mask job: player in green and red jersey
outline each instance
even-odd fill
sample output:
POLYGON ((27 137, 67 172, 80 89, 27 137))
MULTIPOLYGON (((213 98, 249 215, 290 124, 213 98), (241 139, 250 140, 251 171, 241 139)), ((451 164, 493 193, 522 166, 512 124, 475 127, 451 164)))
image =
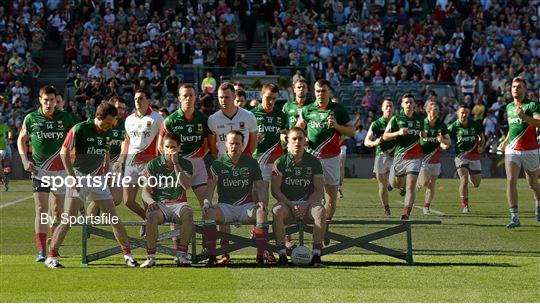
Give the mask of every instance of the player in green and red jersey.
POLYGON ((317 157, 321 162, 323 167, 325 183, 325 207, 328 219, 332 219, 335 212, 338 188, 340 181, 340 138, 342 135, 349 136, 354 136, 354 127, 346 110, 340 103, 330 102, 331 87, 328 81, 322 79, 315 82, 315 92, 316 102, 308 105, 302 108, 302 113, 298 120, 296 125, 302 128, 306 128, 307 132, 309 145, 307 151, 317 157))
MULTIPOLYGON (((203 220, 215 220, 217 225, 226 225, 237 222, 244 224, 257 224, 254 232, 256 239, 257 255, 256 260, 258 266, 264 266, 263 254, 266 248, 268 231, 267 216, 268 195, 264 188, 260 167, 255 159, 242 153, 243 149, 244 135, 239 131, 234 130, 227 133, 225 142, 226 148, 226 154, 214 161, 210 169, 212 177, 209 181, 207 194, 203 204, 203 220), (218 202, 216 206, 212 208, 212 200, 217 186, 218 202), (252 200, 252 191, 254 187, 257 194, 257 203, 252 200)), ((215 226, 205 229, 204 236, 204 243, 209 255, 208 265, 213 266, 216 261, 216 245, 217 231, 215 226)))
POLYGON ((507 136, 500 147, 505 151, 505 165, 507 180, 507 200, 510 208, 511 220, 507 227, 510 228, 520 227, 520 222, 518 212, 518 204, 517 181, 522 166, 524 167, 527 183, 533 192, 536 203, 536 220, 540 222, 540 186, 538 183, 538 176, 540 173, 540 156, 539 147, 536 134, 537 130, 540 126, 540 103, 526 98, 526 83, 524 78, 520 77, 515 77, 512 82, 512 86, 511 90, 513 101, 507 105, 507 110, 509 129, 507 136))
POLYGON ((262 103, 250 111, 254 114, 257 121, 258 134, 257 147, 252 156, 258 161, 261 171, 267 192, 271 178, 273 165, 275 160, 285 153, 281 143, 281 135, 286 133, 287 125, 287 118, 283 112, 278 111, 274 111, 274 106, 279 93, 279 89, 277 85, 273 84, 265 84, 260 91, 262 103))
POLYGON ((187 202, 186 190, 191 186, 191 177, 193 173, 193 167, 191 162, 179 154, 180 149, 179 140, 173 135, 167 134, 162 137, 162 148, 163 154, 150 161, 147 165, 143 174, 148 180, 153 179, 162 182, 152 187, 150 181, 142 193, 143 199, 148 205, 146 227, 146 235, 148 259, 140 266, 143 268, 153 267, 156 262, 155 256, 156 252, 156 242, 158 238, 158 225, 167 222, 173 222, 180 226, 180 235, 177 246, 177 256, 175 260, 178 266, 186 266, 192 263, 187 256, 187 248, 192 235, 193 225, 193 211, 187 202))
POLYGON ((441 149, 446 149, 450 146, 451 142, 446 125, 439 119, 439 107, 435 100, 431 100, 426 103, 425 109, 427 116, 424 120, 424 132, 426 133, 426 137, 420 139, 421 148, 424 156, 422 166, 417 184, 418 188, 425 187, 426 189, 423 208, 423 214, 429 214, 430 210, 430 206, 435 194, 435 183, 441 171, 441 149))
POLYGON ((393 115, 393 100, 389 97, 385 97, 381 105, 382 111, 382 116, 376 120, 372 122, 370 126, 363 144, 369 148, 376 147, 373 172, 375 173, 378 184, 378 194, 386 215, 390 215, 391 214, 388 195, 389 175, 393 160, 393 154, 395 147, 395 140, 385 141, 383 139, 383 135, 388 124, 393 115))
MULTIPOLYGON (((117 111, 113 104, 107 102, 99 105, 94 119, 76 124, 68 133, 60 152, 61 160, 68 176, 78 182, 74 185, 69 187, 66 192, 65 214, 70 217, 77 215, 81 203, 94 201, 98 207, 110 216, 112 229, 116 239, 121 247, 124 255, 124 260, 127 266, 134 267, 138 265, 137 261, 131 256, 131 250, 126 229, 118 217, 116 208, 113 202, 111 194, 107 184, 110 176, 108 172, 108 152, 112 135, 111 128, 117 116, 117 111), (71 154, 75 150, 75 157, 72 163, 71 154), (88 177, 78 181, 76 177, 88 177)), ((45 265, 50 268, 63 268, 58 259, 58 251, 71 225, 70 222, 62 222, 57 228, 53 235, 48 256, 45 265)))
POLYGON ((420 136, 425 137, 423 129, 423 121, 419 114, 414 111, 415 107, 414 95, 410 93, 406 93, 402 97, 401 105, 403 109, 399 114, 391 118, 383 136, 384 141, 396 139, 396 146, 393 163, 390 173, 389 179, 393 188, 402 188, 404 185, 406 190, 405 199, 405 207, 401 219, 408 220, 415 200, 416 192, 416 184, 422 161, 422 151, 420 147, 420 136))
POLYGON ((311 103, 311 102, 307 100, 308 90, 308 84, 304 78, 298 78, 293 84, 293 91, 296 99, 286 102, 282 109, 283 113, 287 114, 288 120, 288 127, 291 128, 295 126, 298 119, 301 115, 301 111, 303 107, 311 103))
POLYGON ((282 156, 274 163, 272 181, 272 193, 278 202, 273 208, 273 230, 275 234, 276 245, 279 249, 279 265, 284 267, 288 264, 285 246, 283 242, 286 225, 295 223, 299 219, 313 224, 313 256, 311 264, 315 266, 321 266, 321 255, 326 227, 326 211, 322 203, 324 188, 323 170, 321 163, 317 158, 305 151, 306 139, 305 131, 298 127, 294 127, 287 133, 288 152, 282 156))
POLYGON ((171 134, 180 140, 181 148, 179 152, 181 156, 191 162, 193 169, 193 174, 190 185, 194 192, 201 207, 206 192, 206 188, 208 180, 208 175, 203 157, 208 153, 208 117, 203 113, 195 109, 195 105, 197 98, 194 84, 186 83, 179 88, 179 97, 180 105, 177 111, 176 111, 166 118, 162 125, 158 141, 158 146, 162 151, 162 139, 165 134, 171 134))
MULTIPOLYGON (((114 104, 118 114, 111 130, 112 133, 109 154, 110 159, 109 162, 109 171, 120 178, 120 172, 114 172, 112 165, 117 162, 121 152, 121 146, 125 136, 125 116, 126 106, 125 101, 122 97, 114 96, 109 99, 110 103, 114 104)), ((122 202, 123 194, 123 188, 111 183, 109 186, 113 199, 115 205, 118 206, 122 202)), ((93 201, 87 208, 87 214, 92 215, 97 215, 98 209, 93 201)))
MULTIPOLYGON (((51 191, 51 187, 44 185, 42 182, 43 177, 50 178, 58 176, 65 177, 65 171, 59 153, 67 133, 76 123, 71 115, 62 110, 56 110, 56 89, 51 86, 43 86, 39 92, 39 101, 41 106, 38 110, 27 115, 24 120, 23 125, 17 141, 18 149, 25 170, 32 173, 32 187, 35 204, 35 209, 36 213, 35 220, 35 240, 39 250, 39 254, 35 261, 41 262, 45 261, 46 256, 47 224, 40 222, 41 214, 45 214, 49 213, 49 195, 51 191), (28 151, 27 144, 29 140, 32 146, 32 155, 33 161, 30 161, 27 156, 28 151)), ((64 202, 65 186, 52 191, 56 201, 55 205, 62 209, 64 202)))
POLYGON ((463 213, 469 213, 470 211, 468 184, 469 180, 475 188, 479 187, 481 182, 481 168, 480 155, 484 149, 485 139, 483 128, 481 124, 469 117, 470 111, 466 104, 461 104, 457 110, 457 120, 448 127, 449 134, 452 139, 456 141, 455 148, 456 157, 455 158, 455 163, 460 180, 459 190, 460 198, 460 203, 463 208, 463 213))

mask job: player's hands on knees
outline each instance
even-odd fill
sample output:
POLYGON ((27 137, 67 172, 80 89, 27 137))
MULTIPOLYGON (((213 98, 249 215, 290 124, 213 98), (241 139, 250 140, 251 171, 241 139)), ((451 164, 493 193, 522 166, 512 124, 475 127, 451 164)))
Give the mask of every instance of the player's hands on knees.
POLYGON ((307 209, 307 205, 309 205, 304 203, 302 204, 297 204, 293 206, 293 215, 298 219, 303 219, 306 211, 307 209))
POLYGON ((154 203, 149 204, 147 209, 149 212, 159 210, 159 207, 157 202, 152 202, 154 203))
POLYGON ((206 198, 203 202, 202 211, 202 218, 205 219, 207 218, 209 210, 211 207, 210 201, 207 199, 206 198))

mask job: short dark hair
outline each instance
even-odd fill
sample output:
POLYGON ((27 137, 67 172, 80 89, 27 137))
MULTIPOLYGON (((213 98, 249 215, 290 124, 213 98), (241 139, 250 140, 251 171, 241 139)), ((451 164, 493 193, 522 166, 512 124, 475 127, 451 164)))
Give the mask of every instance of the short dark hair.
POLYGON ((459 103, 457 109, 458 111, 460 108, 464 108, 468 110, 469 110, 469 106, 465 103, 461 102, 463 103, 459 103))
POLYGON ((245 85, 241 82, 239 81, 237 81, 232 84, 235 86, 237 86, 243 89, 245 89, 245 85))
POLYGON ((149 95, 144 89, 140 88, 136 90, 134 95, 138 93, 141 93, 145 95, 145 98, 149 98, 149 95))
POLYGON ((246 97, 246 93, 243 89, 239 89, 238 91, 237 89, 235 93, 236 97, 244 97, 244 98, 246 97))
POLYGON ((301 77, 299 78, 298 78, 294 81, 292 85, 294 86, 298 83, 301 82, 307 85, 307 82, 305 78, 301 77))
POLYGON ((229 82, 224 82, 226 83, 222 83, 219 87, 218 90, 224 91, 227 90, 231 90, 234 94, 235 90, 234 86, 233 84, 229 82))
POLYGON ((332 92, 333 90, 333 89, 329 81, 325 79, 320 79, 315 82, 315 85, 317 85, 321 87, 326 85, 332 92))
POLYGON ((108 115, 115 117, 119 114, 114 104, 109 102, 103 102, 97 107, 96 112, 96 119, 97 117, 100 121, 101 120, 105 119, 108 115))
POLYGON ((49 95, 47 94, 55 94, 56 97, 57 91, 55 87, 50 85, 45 85, 47 86, 44 86, 40 89, 39 94, 40 98, 43 94, 49 95))
POLYGON ((404 93, 401 98, 402 102, 404 100, 402 99, 409 98, 413 98, 411 99, 415 100, 415 98, 414 94, 413 94, 409 92, 405 93, 404 93))
POLYGON ((163 144, 165 140, 170 139, 168 140, 173 140, 178 144, 180 144, 179 138, 174 135, 170 133, 166 132, 167 133, 163 136, 162 140, 163 144))
POLYGON ((261 89, 261 93, 262 93, 268 90, 269 91, 273 93, 279 93, 279 88, 276 84, 272 83, 266 83, 268 84, 264 84, 261 89))
POLYGON ((195 86, 193 85, 195 84, 189 83, 183 83, 179 88, 178 93, 179 93, 181 89, 193 89, 195 93, 196 95, 197 93, 197 91, 195 86))
POLYGON ((245 137, 243 133, 237 130, 233 130, 229 131, 226 135, 227 136, 232 135, 236 136, 240 136, 242 138, 242 142, 243 142, 245 137))
POLYGON ((167 114, 165 115, 168 116, 170 114, 167 108, 165 107, 161 107, 160 109, 159 107, 159 112, 163 112, 167 114))

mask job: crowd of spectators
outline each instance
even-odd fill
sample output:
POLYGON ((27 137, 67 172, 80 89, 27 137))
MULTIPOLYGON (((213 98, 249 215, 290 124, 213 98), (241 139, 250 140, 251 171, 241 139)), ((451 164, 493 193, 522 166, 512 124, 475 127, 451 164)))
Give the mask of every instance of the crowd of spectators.
POLYGON ((276 65, 287 65, 313 68, 317 78, 326 78, 338 91, 340 86, 366 87, 365 97, 354 101, 358 109, 358 139, 353 142, 360 147, 363 134, 377 114, 383 96, 373 95, 369 87, 418 83, 424 84, 424 90, 418 97, 418 111, 423 112, 423 102, 434 97, 441 105, 441 117, 447 124, 455 119, 455 110, 459 102, 467 102, 475 118, 484 124, 488 137, 498 141, 507 124, 503 107, 510 99, 510 80, 519 75, 526 79, 530 98, 537 99, 540 88, 540 1, 478 0, 473 1, 427 0, 320 1, 292 1, 285 5, 281 1, 275 8, 271 22, 270 31, 273 60, 276 65), (457 86, 457 93, 438 96, 429 85, 449 84, 457 86))

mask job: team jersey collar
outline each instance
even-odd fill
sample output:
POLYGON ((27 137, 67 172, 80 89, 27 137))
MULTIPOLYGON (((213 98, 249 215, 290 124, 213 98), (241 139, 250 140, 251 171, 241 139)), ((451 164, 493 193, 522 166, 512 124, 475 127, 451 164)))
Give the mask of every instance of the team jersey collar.
POLYGON ((142 117, 147 116, 151 114, 152 112, 152 110, 150 106, 148 106, 147 110, 144 115, 140 116, 142 115, 139 115, 137 110, 135 110, 135 115, 139 118, 144 118, 142 117))
POLYGON ((55 109, 51 115, 46 115, 43 111, 42 107, 39 107, 38 109, 38 113, 44 116, 46 119, 51 120, 53 119, 54 115, 55 115, 57 110, 55 109))
POLYGON ((299 160, 297 160, 295 159, 293 154, 290 151, 289 153, 291 160, 293 163, 293 164, 297 165, 303 162, 306 151, 304 149, 304 152, 299 160))
POLYGON ((177 111, 180 115, 182 118, 183 116, 185 120, 189 122, 192 122, 194 120, 196 111, 195 109, 191 117, 189 118, 188 118, 186 113, 182 110, 181 106, 180 106, 177 111))
POLYGON ((243 153, 240 157, 236 162, 230 157, 228 153, 225 154, 225 155, 227 162, 231 163, 232 165, 237 166, 240 162, 243 156, 243 153))

